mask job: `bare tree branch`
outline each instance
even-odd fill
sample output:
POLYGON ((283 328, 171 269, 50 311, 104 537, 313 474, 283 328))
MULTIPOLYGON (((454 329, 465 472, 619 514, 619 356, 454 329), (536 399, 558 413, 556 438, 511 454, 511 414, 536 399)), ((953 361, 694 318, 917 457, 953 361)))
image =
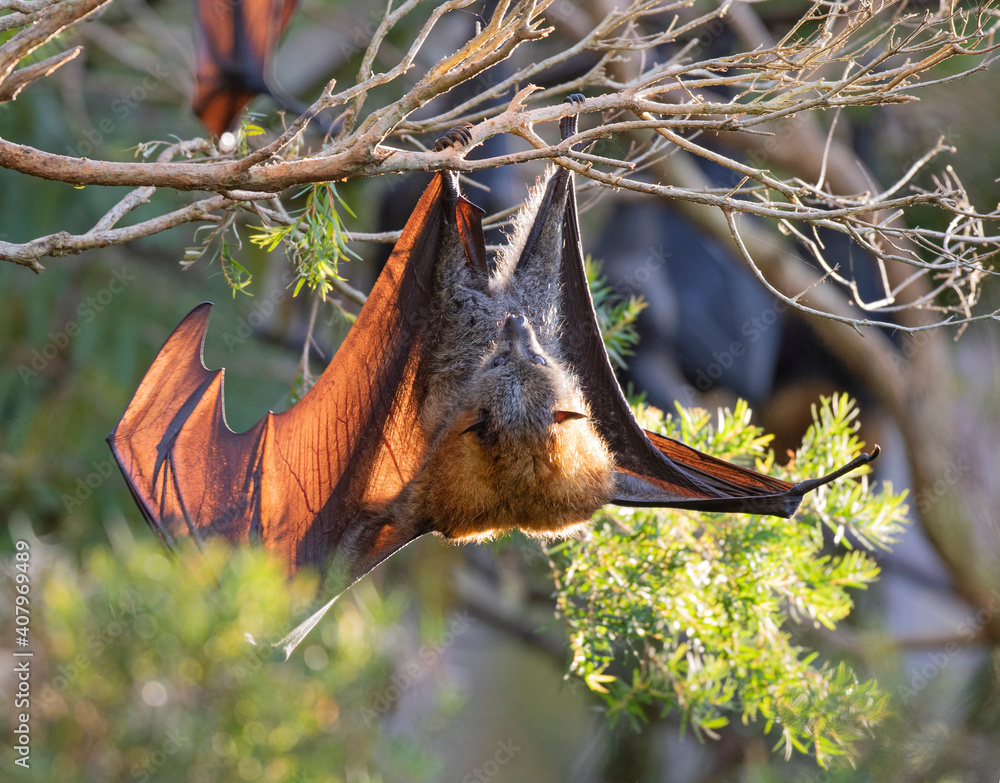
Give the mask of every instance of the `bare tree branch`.
POLYGON ((15 99, 24 87, 39 79, 52 74, 56 70, 76 57, 83 50, 80 45, 67 51, 52 56, 32 65, 14 71, 4 82, 0 83, 0 104, 15 99))
MULTIPOLYGON (((24 24, 26 26, 0 46, 0 85, 4 82, 22 59, 53 38, 69 26, 80 21, 109 3, 111 0, 66 0, 46 2, 43 9, 40 0, 38 4, 21 4, 28 11, 21 11, 27 15, 19 18, 15 13, 10 29, 24 24)), ((2 17, 0 22, 6 22, 9 17, 2 17)))
MULTIPOLYGON (((386 37, 424 4, 409 0, 388 9, 369 41, 354 84, 340 90, 332 81, 317 101, 276 139, 242 156, 220 155, 207 142, 191 141, 201 152, 185 161, 113 162, 58 155, 0 138, 0 165, 30 176, 78 185, 131 187, 134 192, 90 232, 74 237, 59 233, 19 245, 0 244, 0 257, 39 270, 38 259, 121 242, 188 222, 220 220, 212 211, 266 198, 289 187, 390 173, 447 168, 471 171, 548 157, 601 185, 716 207, 730 217, 741 213, 769 220, 797 239, 826 273, 826 285, 842 286, 868 315, 825 313, 860 328, 891 323, 884 317, 920 307, 938 318, 891 322, 910 332, 998 317, 977 310, 983 282, 993 274, 988 265, 1000 246, 1000 233, 987 227, 1000 213, 976 211, 955 173, 945 168, 930 189, 914 187, 915 178, 949 149, 942 140, 887 188, 876 188, 850 155, 811 119, 816 111, 909 102, 937 64, 962 56, 960 73, 974 73, 997 57, 999 19, 991 4, 915 15, 902 3, 816 2, 780 41, 771 40, 747 5, 731 0, 701 11, 688 0, 639 0, 594 11, 593 24, 578 40, 493 78, 494 68, 521 47, 530 47, 553 32, 545 21, 549 0, 506 0, 465 45, 442 57, 408 86, 402 82, 443 17, 467 7, 471 0, 450 0, 432 7, 395 65, 376 73, 386 37), (459 120, 475 120, 472 148, 501 133, 527 139, 531 149, 475 160, 466 159, 469 150, 417 151, 390 146, 387 140, 440 131, 459 120), (780 143, 765 162, 746 161, 709 145, 714 139, 743 145, 743 150, 797 122, 806 126, 792 137, 807 139, 817 168, 804 177, 779 176, 774 164, 785 155, 802 155, 780 143), (658 158, 682 150, 729 169, 744 180, 735 189, 689 188, 649 179, 658 158), (866 302, 855 279, 826 260, 820 228, 847 235, 876 260, 884 291, 866 302), (578 88, 593 91, 582 111, 602 114, 605 122, 553 147, 533 129, 575 110, 553 103, 556 97, 578 88), (116 227, 121 219, 149 197, 151 188, 207 191, 218 195, 127 228, 116 227), (521 89, 506 108, 495 108, 494 101, 574 57, 593 58, 581 77, 547 90, 521 89), (338 137, 323 149, 302 154, 301 133, 319 112, 342 109, 338 137), (410 116, 431 100, 472 79, 485 86, 456 106, 416 120, 410 116), (736 54, 711 55, 700 31, 731 24, 749 48, 736 54), (622 159, 576 152, 572 146, 604 138, 639 139, 622 159), (950 216, 947 230, 910 227, 905 219, 914 207, 931 207, 950 216), (399 96, 363 116, 367 95, 392 86, 399 96), (649 54, 667 47, 671 53, 658 59, 649 54)), ((46 8, 46 20, 25 27, 0 47, 0 77, 8 76, 16 63, 41 42, 104 4, 95 0, 62 3, 18 3, 4 20, 25 23, 46 8)), ((789 304, 813 312, 792 295, 789 304)))

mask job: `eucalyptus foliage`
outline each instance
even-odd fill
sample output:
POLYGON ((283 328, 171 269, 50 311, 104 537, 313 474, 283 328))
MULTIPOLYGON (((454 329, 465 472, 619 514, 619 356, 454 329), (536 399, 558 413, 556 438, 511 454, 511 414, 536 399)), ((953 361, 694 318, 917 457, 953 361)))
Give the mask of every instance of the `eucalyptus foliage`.
POLYGON ((306 199, 305 206, 282 224, 267 222, 255 228, 250 240, 270 252, 283 243, 296 269, 297 278, 293 292, 296 296, 304 285, 320 293, 323 298, 332 290, 332 280, 345 280, 338 274, 338 263, 359 257, 348 248, 345 230, 340 214, 341 210, 355 218, 349 206, 338 194, 333 183, 319 183, 302 189, 306 199))

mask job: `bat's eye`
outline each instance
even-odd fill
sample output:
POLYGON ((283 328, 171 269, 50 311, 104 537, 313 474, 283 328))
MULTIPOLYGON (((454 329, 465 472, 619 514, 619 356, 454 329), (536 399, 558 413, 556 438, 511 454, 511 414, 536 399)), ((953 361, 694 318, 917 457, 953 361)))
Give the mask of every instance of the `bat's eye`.
POLYGON ((503 356, 497 356, 492 362, 492 367, 496 368, 505 365, 507 362, 507 357, 503 356))
POLYGON ((545 359, 540 355, 533 355, 533 362, 539 365, 545 366, 547 363, 545 359))

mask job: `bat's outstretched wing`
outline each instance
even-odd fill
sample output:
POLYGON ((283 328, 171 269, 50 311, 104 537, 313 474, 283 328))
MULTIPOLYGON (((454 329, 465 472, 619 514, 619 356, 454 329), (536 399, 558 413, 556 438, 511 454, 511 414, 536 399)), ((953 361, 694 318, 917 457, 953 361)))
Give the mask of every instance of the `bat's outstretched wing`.
POLYGON ((285 413, 268 415, 245 433, 232 433, 224 419, 222 370, 207 371, 201 358, 210 305, 200 304, 182 322, 161 349, 108 441, 145 518, 169 546, 182 537, 222 536, 238 544, 257 541, 292 572, 306 562, 331 570, 331 554, 337 554, 340 590, 421 533, 413 520, 394 519, 388 507, 417 472, 428 448, 419 418, 422 358, 429 345, 428 309, 433 293, 438 246, 446 232, 456 232, 469 243, 468 257, 482 258, 479 209, 447 192, 436 174, 412 214, 356 322, 321 378, 302 400, 285 413))
POLYGON ((265 80, 265 72, 275 48, 297 4, 297 0, 196 0, 195 46, 196 50, 195 89, 192 104, 195 113, 210 131, 218 136, 229 130, 248 102, 256 95, 271 92, 265 80))
MULTIPOLYGON (((675 440, 642 429, 633 416, 612 369, 602 341, 586 278, 578 224, 575 190, 570 171, 560 168, 551 178, 537 214, 563 220, 563 245, 561 271, 563 317, 567 327, 561 340, 563 355, 580 379, 596 427, 612 451, 616 464, 616 488, 612 503, 629 506, 675 507, 718 512, 767 514, 788 517, 796 511, 805 493, 877 458, 878 446, 827 476, 793 484, 714 458, 675 440)), ((563 119, 562 134, 565 140, 576 133, 576 116, 563 119)), ((534 236, 543 232, 537 223, 523 253, 530 253, 534 236)))

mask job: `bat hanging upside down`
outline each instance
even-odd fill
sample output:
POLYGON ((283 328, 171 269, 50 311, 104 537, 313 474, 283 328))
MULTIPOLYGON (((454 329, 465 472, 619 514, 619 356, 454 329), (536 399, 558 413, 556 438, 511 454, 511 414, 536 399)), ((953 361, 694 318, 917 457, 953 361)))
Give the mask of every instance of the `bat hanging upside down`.
POLYGON ((266 75, 279 40, 289 22, 298 0, 195 0, 195 48, 196 60, 194 76, 195 87, 192 103, 194 112, 211 132, 218 136, 229 130, 253 97, 261 93, 272 95, 278 103, 300 115, 305 107, 289 105, 289 100, 267 84, 266 75))
MULTIPOLYGON (((185 537, 223 536, 238 545, 250 542, 262 546, 292 572, 306 563, 326 570, 328 599, 415 538, 432 531, 454 541, 481 540, 516 528, 533 535, 562 536, 582 525, 605 503, 791 516, 807 492, 875 459, 878 447, 827 476, 791 484, 715 458, 638 426, 614 376, 600 334, 584 271, 572 175, 558 167, 519 214, 512 237, 489 267, 478 209, 460 195, 455 172, 438 172, 421 198, 346 340, 312 390, 288 412, 268 415, 246 433, 233 433, 224 421, 221 371, 206 370, 201 355, 211 305, 201 304, 183 320, 159 353, 108 441, 144 516, 168 546, 185 537)), ((460 126, 438 142, 438 148, 469 145, 470 126, 460 126)), ((289 653, 330 603, 284 641, 289 653)), ((562 120, 563 140, 576 134, 576 116, 562 120)))

